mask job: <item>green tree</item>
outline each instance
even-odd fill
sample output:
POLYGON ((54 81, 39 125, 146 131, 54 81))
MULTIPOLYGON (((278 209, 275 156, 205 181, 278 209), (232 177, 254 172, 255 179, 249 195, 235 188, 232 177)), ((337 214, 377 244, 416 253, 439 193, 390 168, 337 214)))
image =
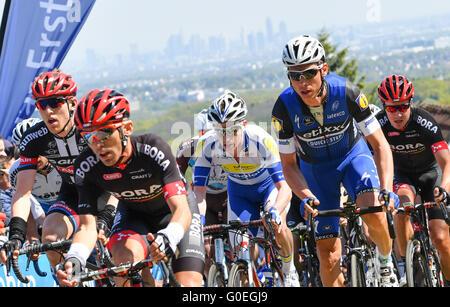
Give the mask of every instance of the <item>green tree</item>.
POLYGON ((330 35, 324 28, 317 33, 317 38, 322 44, 325 50, 328 66, 330 71, 346 78, 356 85, 361 89, 364 89, 366 76, 364 75, 361 76, 358 71, 359 67, 357 64, 357 60, 354 58, 349 59, 347 55, 348 51, 348 48, 338 50, 338 46, 331 44, 330 39, 330 35))

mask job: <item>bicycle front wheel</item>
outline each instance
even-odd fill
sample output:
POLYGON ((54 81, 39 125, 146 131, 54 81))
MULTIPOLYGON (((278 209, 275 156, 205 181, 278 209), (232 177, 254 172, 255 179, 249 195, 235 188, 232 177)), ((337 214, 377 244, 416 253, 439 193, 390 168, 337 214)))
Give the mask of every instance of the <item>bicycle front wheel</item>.
POLYGON ((351 287, 366 287, 365 275, 364 268, 365 267, 362 258, 357 254, 353 253, 351 256, 350 261, 350 283, 351 287))
POLYGON ((248 271, 248 267, 247 263, 243 262, 238 262, 233 264, 230 270, 230 272, 228 282, 228 287, 250 287, 250 283, 248 271))
POLYGON ((227 284, 222 271, 215 265, 217 264, 213 264, 210 268, 208 273, 207 284, 208 287, 225 287, 228 285, 227 284))
POLYGON ((416 240, 410 240, 407 244, 405 266, 407 282, 408 287, 431 287, 432 285, 429 275, 427 260, 423 253, 423 247, 420 241, 416 240))

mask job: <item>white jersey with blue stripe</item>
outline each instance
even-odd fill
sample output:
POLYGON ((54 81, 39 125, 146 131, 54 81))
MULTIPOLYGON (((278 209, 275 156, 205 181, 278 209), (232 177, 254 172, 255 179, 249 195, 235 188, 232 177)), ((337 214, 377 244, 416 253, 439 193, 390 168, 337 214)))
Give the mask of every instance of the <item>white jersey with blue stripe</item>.
POLYGON ((194 185, 199 186, 207 186, 211 168, 216 165, 220 166, 228 175, 229 180, 242 185, 253 185, 261 183, 270 177, 274 183, 284 180, 278 149, 274 139, 265 130, 258 126, 249 124, 243 128, 244 142, 238 161, 223 148, 217 134, 214 133, 206 135, 199 140, 196 152, 197 157, 194 172, 194 185))

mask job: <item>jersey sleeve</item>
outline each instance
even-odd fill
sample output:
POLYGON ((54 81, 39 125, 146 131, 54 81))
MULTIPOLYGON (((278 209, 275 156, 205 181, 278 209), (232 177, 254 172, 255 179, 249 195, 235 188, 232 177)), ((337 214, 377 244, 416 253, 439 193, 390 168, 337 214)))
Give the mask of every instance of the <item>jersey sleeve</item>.
POLYGON ((77 213, 82 215, 83 214, 88 214, 97 215, 97 197, 99 194, 99 188, 97 184, 89 178, 89 173, 82 172, 80 168, 80 164, 86 157, 83 152, 80 156, 77 157, 74 163, 74 179, 77 191, 78 197, 78 204, 77 213))
POLYGON ((432 115, 428 112, 420 108, 417 117, 417 124, 422 127, 422 132, 424 135, 423 139, 425 140, 427 146, 429 146, 434 154, 441 150, 448 150, 448 145, 442 134, 442 130, 432 115))
POLYGON ((346 83, 346 99, 348 108, 350 113, 355 120, 360 130, 364 136, 368 136, 375 132, 376 130, 380 128, 380 124, 370 110, 369 103, 365 95, 353 84, 347 80, 346 83))
POLYGON ((274 106, 272 112, 272 120, 271 118, 272 129, 275 133, 277 137, 278 141, 278 149, 280 153, 286 154, 295 153, 296 151, 293 126, 286 108, 281 98, 279 97, 274 106))
POLYGON ((191 138, 181 143, 177 151, 176 157, 176 161, 182 174, 185 174, 188 167, 191 166, 191 159, 193 158, 195 149, 195 142, 193 138, 191 138))
POLYGON ((159 149, 160 153, 157 154, 160 155, 155 164, 155 167, 158 167, 161 173, 162 186, 164 198, 167 199, 173 196, 178 195, 187 195, 185 184, 182 178, 175 158, 173 154, 169 145, 160 137, 156 136, 152 145, 153 146, 159 149))
POLYGON ((197 144, 194 156, 195 157, 194 172, 194 177, 193 182, 194 186, 207 186, 211 169, 212 167, 211 145, 208 141, 207 145, 208 138, 200 138, 197 144))

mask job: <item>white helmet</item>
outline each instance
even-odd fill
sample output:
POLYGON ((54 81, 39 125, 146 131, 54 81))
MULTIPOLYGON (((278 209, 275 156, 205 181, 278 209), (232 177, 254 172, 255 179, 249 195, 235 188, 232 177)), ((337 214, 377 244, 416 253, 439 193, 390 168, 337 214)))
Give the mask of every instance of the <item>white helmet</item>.
POLYGON ((230 122, 243 121, 246 117, 248 111, 244 100, 236 94, 228 90, 226 90, 224 94, 220 97, 216 98, 208 110, 208 120, 213 123, 218 123, 220 124, 230 122))
POLYGON ((381 108, 374 104, 369 104, 369 107, 373 115, 375 115, 381 111, 381 108))
POLYGON ((304 35, 293 38, 289 41, 285 46, 283 50, 282 59, 284 65, 288 67, 313 63, 317 63, 320 61, 325 61, 326 56, 325 51, 321 43, 316 39, 308 35, 304 35))
POLYGON ((197 131, 207 131, 213 128, 212 127, 212 126, 208 119, 208 110, 206 109, 204 109, 195 115, 194 122, 194 129, 197 131))
POLYGON ((18 123, 12 132, 12 140, 18 147, 21 139, 26 130, 38 123, 42 121, 41 119, 37 118, 28 118, 18 123))

